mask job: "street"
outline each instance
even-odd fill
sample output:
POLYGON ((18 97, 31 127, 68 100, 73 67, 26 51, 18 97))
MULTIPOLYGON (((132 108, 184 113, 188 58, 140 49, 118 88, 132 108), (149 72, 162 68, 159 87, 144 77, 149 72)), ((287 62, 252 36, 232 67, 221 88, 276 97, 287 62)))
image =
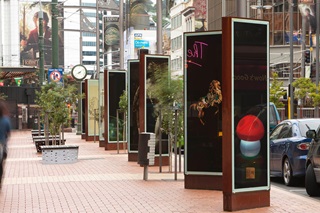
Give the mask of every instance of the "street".
POLYGON ((307 193, 304 184, 304 178, 301 178, 297 180, 297 184, 293 186, 287 186, 283 183, 283 179, 278 177, 271 177, 271 189, 272 191, 272 186, 276 186, 280 188, 289 192, 297 194, 307 198, 316 200, 320 202, 320 197, 310 197, 307 193))

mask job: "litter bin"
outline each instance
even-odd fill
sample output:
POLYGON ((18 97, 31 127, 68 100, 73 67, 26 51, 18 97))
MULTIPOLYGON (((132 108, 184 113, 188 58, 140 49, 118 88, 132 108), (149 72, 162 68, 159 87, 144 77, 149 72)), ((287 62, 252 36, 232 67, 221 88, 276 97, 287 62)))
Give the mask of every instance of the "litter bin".
POLYGON ((138 153, 138 164, 140 164, 142 166, 154 165, 155 149, 155 134, 153 133, 144 132, 139 134, 138 153))

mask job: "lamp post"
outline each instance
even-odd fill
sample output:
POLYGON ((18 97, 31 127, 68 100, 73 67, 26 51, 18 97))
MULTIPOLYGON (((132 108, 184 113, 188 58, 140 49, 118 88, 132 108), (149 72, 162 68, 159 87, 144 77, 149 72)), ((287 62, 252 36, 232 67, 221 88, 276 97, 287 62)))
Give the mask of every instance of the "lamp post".
POLYGON ((262 4, 264 3, 259 0, 257 5, 250 5, 250 8, 256 10, 258 10, 259 14, 259 18, 258 16, 259 19, 264 19, 263 15, 263 11, 266 10, 272 9, 274 7, 271 5, 264 5, 262 4))
POLYGON ((293 83, 293 8, 294 4, 293 4, 292 0, 289 2, 289 6, 290 26, 290 63, 290 75, 289 82, 290 86, 289 90, 290 95, 289 99, 289 108, 288 119, 292 119, 294 114, 293 107, 293 101, 294 99, 292 81, 293 83))
MULTIPOLYGON (((320 85, 319 84, 319 31, 320 25, 319 21, 320 15, 320 9, 319 0, 316 0, 316 18, 317 22, 316 33, 316 86, 320 85)), ((317 119, 319 116, 319 108, 317 105, 315 108, 315 114, 314 114, 317 119)), ((318 93, 319 91, 317 90, 316 92, 318 93)))
POLYGON ((52 68, 59 68, 59 45, 58 26, 58 21, 57 17, 59 16, 59 12, 57 8, 58 1, 56 0, 52 0, 52 38, 52 68))
POLYGON ((40 86, 43 85, 44 79, 44 44, 43 27, 43 16, 42 5, 41 0, 39 1, 40 7, 40 11, 38 15, 39 33, 38 37, 39 45, 39 76, 40 86))

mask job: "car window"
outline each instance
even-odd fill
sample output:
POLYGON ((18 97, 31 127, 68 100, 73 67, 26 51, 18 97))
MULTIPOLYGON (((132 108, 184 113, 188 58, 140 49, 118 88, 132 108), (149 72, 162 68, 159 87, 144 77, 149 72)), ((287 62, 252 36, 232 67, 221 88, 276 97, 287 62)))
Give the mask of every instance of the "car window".
POLYGON ((284 125, 285 124, 281 124, 279 125, 275 128, 271 134, 270 139, 271 140, 279 139, 278 138, 280 133, 284 125))
POLYGON ((292 130, 291 125, 285 124, 282 129, 278 137, 278 139, 283 138, 287 138, 292 137, 292 130))
POLYGON ((270 125, 277 125, 277 119, 275 114, 274 107, 270 106, 269 111, 269 117, 270 125))
POLYGON ((314 119, 316 120, 305 120, 301 122, 299 122, 299 125, 301 136, 306 137, 306 133, 309 129, 309 128, 314 130, 318 128, 320 124, 320 120, 318 119, 314 119))
POLYGON ((316 138, 320 138, 320 128, 319 126, 317 133, 316 134, 316 138))

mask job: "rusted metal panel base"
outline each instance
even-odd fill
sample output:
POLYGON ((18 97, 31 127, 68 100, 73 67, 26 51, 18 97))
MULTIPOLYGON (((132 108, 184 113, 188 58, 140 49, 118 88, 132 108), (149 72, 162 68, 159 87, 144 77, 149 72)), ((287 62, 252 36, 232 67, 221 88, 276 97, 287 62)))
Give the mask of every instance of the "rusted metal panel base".
POLYGON ((269 207, 270 205, 270 193, 269 189, 264 191, 246 192, 227 194, 229 193, 224 193, 223 196, 223 201, 224 211, 235 211, 248 209, 265 207, 269 207))
POLYGON ((104 140, 100 140, 99 143, 99 147, 105 147, 105 141, 104 140))
POLYGON ((131 162, 137 162, 138 160, 138 153, 128 153, 128 161, 131 162))
POLYGON ((185 175, 185 188, 188 189, 196 189, 215 190, 222 190, 222 176, 203 175, 185 175))

